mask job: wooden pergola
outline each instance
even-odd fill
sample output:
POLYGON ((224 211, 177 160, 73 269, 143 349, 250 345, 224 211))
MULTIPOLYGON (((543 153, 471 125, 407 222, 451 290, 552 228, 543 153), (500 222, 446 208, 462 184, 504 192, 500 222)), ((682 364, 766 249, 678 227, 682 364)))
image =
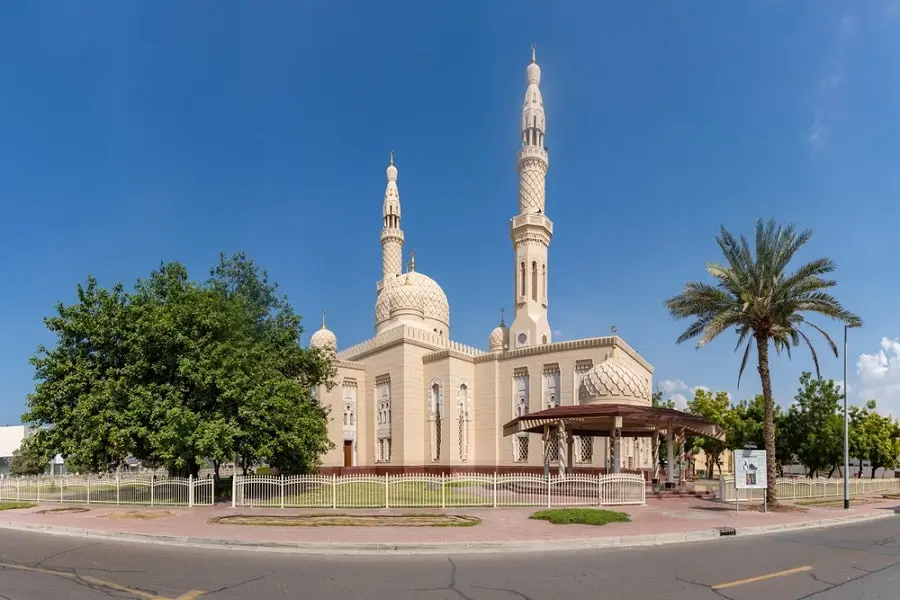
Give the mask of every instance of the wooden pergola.
POLYGON ((549 472, 549 443, 553 435, 566 442, 566 453, 560 453, 559 470, 561 475, 572 471, 574 467, 573 454, 574 437, 609 437, 610 441, 612 472, 620 472, 620 466, 617 454, 617 441, 624 437, 650 437, 653 443, 654 468, 658 468, 660 436, 664 433, 666 437, 668 462, 667 467, 667 482, 674 485, 674 445, 676 437, 682 439, 688 434, 721 440, 725 439, 725 432, 717 425, 701 417, 673 409, 622 403, 604 403, 556 407, 518 417, 503 426, 503 435, 508 436, 526 433, 541 433, 544 447, 543 457, 545 470, 549 472))

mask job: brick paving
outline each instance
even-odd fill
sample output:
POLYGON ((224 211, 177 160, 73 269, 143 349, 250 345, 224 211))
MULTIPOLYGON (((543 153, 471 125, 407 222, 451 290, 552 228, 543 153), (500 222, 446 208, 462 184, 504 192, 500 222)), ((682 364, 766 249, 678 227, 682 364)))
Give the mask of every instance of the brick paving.
MULTIPOLYGON (((649 500, 645 506, 627 506, 614 509, 630 514, 631 523, 614 523, 599 527, 576 525, 560 526, 527 518, 539 508, 463 509, 430 510, 420 509, 396 510, 338 510, 333 513, 352 514, 402 514, 443 513, 474 516, 482 520, 481 524, 471 527, 290 527, 227 525, 210 522, 216 517, 239 514, 273 515, 322 514, 330 511, 311 510, 232 508, 226 505, 192 508, 85 506, 89 511, 80 513, 39 513, 61 505, 43 505, 34 509, 0 511, 0 526, 78 530, 94 534, 166 536, 254 544, 278 543, 321 544, 397 544, 499 542, 536 542, 687 533, 705 531, 720 527, 744 528, 762 526, 794 525, 848 516, 841 508, 808 507, 808 512, 763 513, 744 509, 736 513, 733 506, 696 498, 649 500), (131 511, 155 512, 168 511, 170 515, 159 518, 141 520, 120 517, 131 511)), ((856 505, 850 513, 855 517, 900 512, 900 503, 892 500, 856 505)))

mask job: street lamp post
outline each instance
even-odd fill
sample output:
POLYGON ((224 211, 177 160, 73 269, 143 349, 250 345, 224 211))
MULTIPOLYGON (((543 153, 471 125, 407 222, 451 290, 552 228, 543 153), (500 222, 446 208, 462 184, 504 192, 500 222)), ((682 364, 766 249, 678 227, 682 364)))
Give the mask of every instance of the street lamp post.
POLYGON ((847 378, 847 358, 848 336, 848 327, 845 323, 844 328, 844 346, 843 355, 844 363, 843 386, 843 415, 844 419, 843 428, 843 436, 844 466, 843 470, 844 498, 844 509, 849 511, 850 505, 849 474, 849 428, 847 390, 848 385, 847 378))

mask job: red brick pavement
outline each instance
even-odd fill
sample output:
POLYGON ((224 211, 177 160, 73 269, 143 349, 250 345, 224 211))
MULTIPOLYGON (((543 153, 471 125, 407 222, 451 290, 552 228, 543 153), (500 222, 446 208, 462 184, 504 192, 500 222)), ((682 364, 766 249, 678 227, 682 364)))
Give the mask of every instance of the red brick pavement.
MULTIPOLYGON (((387 544, 556 541, 628 536, 659 535, 708 531, 717 527, 733 527, 737 529, 761 526, 793 525, 848 516, 842 509, 814 507, 805 512, 764 513, 747 510, 735 511, 733 506, 705 500, 688 498, 675 500, 649 500, 645 506, 629 506, 616 509, 630 514, 631 522, 595 527, 576 525, 559 526, 527 518, 538 508, 509 508, 485 509, 332 511, 345 514, 392 514, 433 512, 475 516, 483 522, 473 527, 281 527, 222 525, 209 522, 216 517, 238 514, 321 514, 329 511, 233 508, 224 505, 200 508, 124 507, 90 505, 87 513, 39 514, 41 510, 60 506, 47 504, 35 509, 0 511, 0 526, 36 528, 40 527, 82 530, 94 534, 189 537, 242 543, 387 544), (170 516, 146 520, 110 518, 133 510, 150 511, 170 511, 170 516)), ((898 501, 882 501, 854 506, 851 515, 859 517, 889 513, 900 510, 898 501)))

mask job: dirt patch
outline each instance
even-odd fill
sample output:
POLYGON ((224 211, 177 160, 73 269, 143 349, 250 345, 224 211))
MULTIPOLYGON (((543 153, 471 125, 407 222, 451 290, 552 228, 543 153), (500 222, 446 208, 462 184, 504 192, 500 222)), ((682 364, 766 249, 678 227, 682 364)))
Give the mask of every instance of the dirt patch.
POLYGON ((293 527, 455 527, 475 526, 481 522, 478 518, 469 516, 438 514, 374 515, 319 514, 312 515, 232 515, 219 517, 209 521, 215 524, 293 527))
POLYGON ((162 511, 131 511, 116 513, 110 513, 106 515, 107 518, 112 519, 119 519, 124 520, 128 519, 135 520, 152 520, 170 517, 176 514, 170 511, 160 510, 162 511))
POLYGON ((71 514, 88 512, 89 509, 81 507, 64 507, 60 508, 57 508, 41 510, 36 514, 71 514))

